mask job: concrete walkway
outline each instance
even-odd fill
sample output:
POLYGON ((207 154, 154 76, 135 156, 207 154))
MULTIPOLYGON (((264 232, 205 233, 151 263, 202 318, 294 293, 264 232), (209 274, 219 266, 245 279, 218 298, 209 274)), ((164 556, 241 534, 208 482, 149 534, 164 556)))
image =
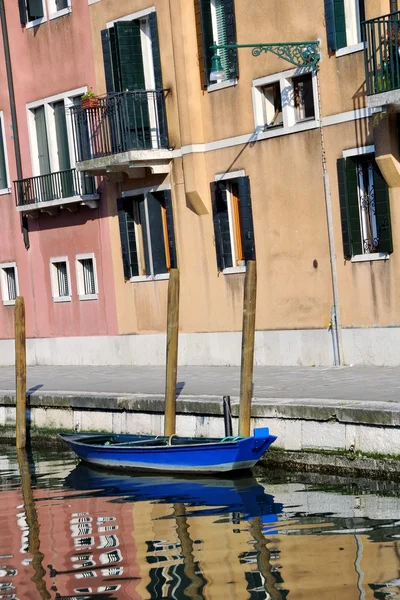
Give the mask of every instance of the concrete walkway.
MULTIPOLYGON (((341 401, 361 403, 400 403, 400 367, 354 367, 334 368, 290 367, 256 367, 254 373, 254 397, 260 401, 264 399, 319 399, 322 405, 327 401, 341 401)), ((61 393, 126 394, 163 395, 164 389, 165 369, 160 367, 133 367, 129 366, 113 367, 65 367, 59 366, 45 367, 28 367, 28 386, 33 394, 61 393)), ((240 368, 235 367, 180 367, 178 374, 178 395, 195 397, 231 395, 235 397, 239 395, 240 368)), ((13 367, 0 367, 0 392, 15 391, 13 367)))

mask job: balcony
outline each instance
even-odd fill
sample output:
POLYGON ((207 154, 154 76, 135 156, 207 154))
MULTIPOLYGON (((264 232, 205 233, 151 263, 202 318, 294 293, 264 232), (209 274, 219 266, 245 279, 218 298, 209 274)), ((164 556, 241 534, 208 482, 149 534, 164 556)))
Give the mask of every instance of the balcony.
POLYGON ((141 90, 117 93, 94 99, 92 106, 86 108, 81 105, 70 107, 72 119, 77 169, 96 175, 104 175, 116 181, 122 181, 124 172, 131 178, 144 177, 146 167, 153 173, 169 173, 172 154, 169 144, 166 117, 165 98, 167 90, 148 91, 141 90))
POLYGON ((366 89, 368 106, 372 108, 388 105, 392 105, 396 110, 400 109, 400 12, 396 12, 373 19, 364 22, 365 55, 366 89))
POLYGON ((59 209, 66 209, 72 212, 76 211, 79 205, 85 205, 91 208, 97 208, 99 196, 97 192, 94 177, 78 172, 74 169, 57 172, 14 181, 14 188, 18 211, 37 217, 42 211, 52 215, 56 214, 59 209))

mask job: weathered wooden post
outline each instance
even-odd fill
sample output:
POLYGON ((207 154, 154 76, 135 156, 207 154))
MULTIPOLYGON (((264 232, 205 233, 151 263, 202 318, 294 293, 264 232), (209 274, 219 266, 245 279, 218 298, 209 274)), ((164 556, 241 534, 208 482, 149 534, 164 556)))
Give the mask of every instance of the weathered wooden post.
POLYGON ((175 434, 176 424, 176 396, 177 374, 178 350, 179 314, 179 269, 171 269, 170 274, 168 290, 168 305, 167 328, 166 372, 165 401, 164 435, 169 436, 175 434))
POLYGON ((16 389, 16 448, 25 448, 26 444, 26 345, 25 322, 25 314, 24 297, 18 296, 15 303, 15 367, 16 389))
POLYGON ((253 379, 254 353, 255 331, 256 302, 257 280, 256 261, 247 261, 244 291, 243 319, 242 338, 241 371, 240 394, 239 427, 239 435, 246 437, 250 436, 251 403, 253 379))

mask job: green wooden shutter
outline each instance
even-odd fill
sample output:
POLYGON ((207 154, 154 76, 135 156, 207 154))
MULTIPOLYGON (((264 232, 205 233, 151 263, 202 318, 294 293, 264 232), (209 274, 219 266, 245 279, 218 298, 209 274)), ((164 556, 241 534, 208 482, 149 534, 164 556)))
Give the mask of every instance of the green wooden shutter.
POLYGON ((168 243, 170 255, 171 268, 177 268, 177 259, 175 238, 172 199, 170 190, 166 190, 164 191, 153 195, 163 194, 161 201, 166 210, 166 214, 168 235, 168 243))
POLYGON ((362 254, 363 250, 361 234, 357 176, 356 163, 352 158, 340 159, 337 162, 339 193, 341 216, 343 248, 345 258, 349 258, 352 256, 362 254))
POLYGON ((159 40, 158 33, 157 20, 157 16, 156 12, 152 12, 149 16, 149 22, 152 52, 154 70, 155 88, 158 89, 162 89, 163 87, 160 55, 159 40))
POLYGON ((393 248, 391 226, 389 192, 388 187, 375 161, 373 162, 374 173, 374 182, 375 204, 377 227, 379 240, 378 247, 378 251, 382 252, 393 253, 393 248))
POLYGON ((203 43, 202 25, 201 10, 200 0, 194 0, 195 18, 196 31, 197 47, 197 53, 199 65, 201 86, 203 89, 207 88, 207 78, 204 52, 203 43))
POLYGON ((64 101, 60 101, 53 104, 55 122, 56 138, 59 163, 59 170, 67 170, 71 169, 68 138, 65 111, 64 101))
POLYGON ((209 76, 211 69, 211 61, 213 52, 209 47, 214 44, 212 24, 210 0, 199 0, 201 33, 202 57, 203 65, 200 65, 200 72, 204 66, 205 84, 205 88, 210 83, 209 76))
POLYGON ((27 10, 28 20, 31 21, 41 18, 44 16, 43 7, 43 0, 27 0, 27 10))
POLYGON ((27 14, 25 0, 18 0, 19 12, 20 17, 20 21, 21 25, 25 25, 27 22, 27 14))
POLYGON ((220 215, 217 208, 217 203, 218 185, 215 181, 210 184, 213 217, 214 233, 214 243, 216 252, 216 256, 217 264, 218 271, 222 271, 224 268, 223 252, 220 219, 220 215))
POLYGON ((150 259, 149 252, 149 240, 147 228, 147 221, 145 203, 144 195, 143 198, 140 202, 139 205, 140 218, 142 227, 142 234, 144 250, 144 255, 146 275, 150 276, 152 272, 151 269, 150 259))
POLYGON ((255 244, 251 198, 249 176, 238 178, 239 205, 241 228, 241 233, 244 257, 246 261, 256 259, 255 244))
POLYGON ((365 9, 365 1, 363 0, 358 0, 359 8, 359 19, 361 26, 361 41, 365 41, 365 27, 361 24, 366 20, 365 9))
POLYGON ((49 155, 47 133, 45 117, 45 109, 43 105, 35 109, 34 110, 34 114, 36 131, 38 152, 39 164, 40 175, 44 175, 51 172, 50 167, 50 160, 49 155))
POLYGON ((3 126, 2 119, 0 119, 0 189, 7 189, 8 187, 7 174, 6 170, 5 153, 6 152, 5 143, 2 132, 3 130, 3 126))
POLYGON ((118 50, 119 65, 120 67, 121 91, 145 90, 145 85, 143 59, 141 42, 140 20, 133 21, 117 21, 114 26, 116 42, 118 50))
POLYGON ((345 15, 344 0, 324 0, 325 8, 325 19, 327 35, 328 48, 330 51, 334 51, 343 47, 347 46, 346 28, 345 15))
POLYGON ((151 241, 151 250, 154 275, 167 273, 164 240, 164 233, 161 209, 161 205, 158 199, 152 193, 147 193, 147 210, 151 241))
POLYGON ((118 216, 120 232, 121 244, 121 249, 123 264, 123 268, 125 280, 129 280, 131 276, 129 250, 128 228, 127 225, 127 214, 124 207, 124 199, 118 199, 117 202, 118 216))
POLYGON ((351 258, 352 252, 351 253, 350 232, 350 220, 348 207, 347 192, 346 165, 346 160, 342 158, 337 161, 338 184, 339 190, 340 209, 341 219, 342 235, 344 258, 351 258))
MULTIPOLYGON (((223 2, 225 26, 225 36, 227 44, 236 44, 237 40, 236 35, 236 24, 235 17, 234 0, 224 0, 223 2)), ((227 63, 224 67, 226 70, 227 79, 233 79, 238 78, 239 74, 238 61, 238 49, 230 49, 226 51, 227 59, 227 63)))
MULTIPOLYGON (((110 28, 101 31, 101 36, 104 68, 107 93, 111 93, 115 91, 119 91, 118 83, 116 89, 114 77, 113 52, 116 54, 114 29, 110 28), (112 31, 112 37, 110 34, 112 31)), ((116 75, 117 83, 118 81, 118 69, 116 75)))

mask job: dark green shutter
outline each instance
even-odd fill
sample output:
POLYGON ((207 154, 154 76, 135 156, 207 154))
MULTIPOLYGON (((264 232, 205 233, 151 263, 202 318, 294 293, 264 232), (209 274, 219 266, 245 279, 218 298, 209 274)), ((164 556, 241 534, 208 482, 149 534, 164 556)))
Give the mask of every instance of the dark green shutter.
POLYGON ((131 276, 130 264, 129 253, 129 244, 127 224, 127 214, 124 208, 124 199, 118 199, 117 202, 118 216, 120 232, 121 244, 121 248, 123 264, 123 268, 125 280, 129 280, 131 276))
MULTIPOLYGON (((203 64, 200 64, 200 72, 204 67, 205 83, 205 87, 210 83, 209 76, 211 69, 211 61, 213 52, 209 47, 214 44, 213 35, 210 0, 199 0, 201 33, 202 51, 202 60, 203 64)), ((200 55, 199 60, 200 62, 200 55)))
POLYGON ((171 192, 170 190, 166 190, 159 193, 163 195, 162 202, 165 207, 166 211, 167 226, 168 236, 168 243, 170 255, 171 268, 177 268, 177 261, 176 248, 174 228, 174 223, 172 201, 171 192))
POLYGON ((239 204, 241 231, 244 257, 246 261, 256 259, 255 244, 251 198, 249 176, 238 178, 239 204))
POLYGON ((20 21, 21 25, 25 25, 27 21, 27 14, 25 0, 18 0, 19 9, 20 21))
POLYGON ((156 12, 152 12, 149 16, 150 37, 151 39, 152 52, 154 71, 155 89, 163 89, 161 66, 160 53, 158 32, 157 21, 157 17, 156 12))
POLYGON ((365 11, 365 1, 363 0, 358 0, 359 8, 359 19, 361 26, 361 41, 365 41, 365 27, 361 24, 366 20, 365 11))
POLYGON ((149 241, 147 225, 147 221, 144 195, 143 198, 140 202, 139 207, 140 219, 142 227, 142 234, 144 251, 144 255, 146 275, 149 276, 152 274, 149 253, 149 241))
POLYGON ((118 53, 120 71, 121 87, 120 91, 145 90, 144 70, 141 43, 140 20, 134 21, 117 21, 114 26, 116 42, 118 53))
POLYGON ((154 275, 167 273, 164 240, 164 233, 161 209, 161 205, 157 198, 152 193, 147 193, 147 210, 151 242, 151 250, 154 275))
POLYGON ((8 188, 7 174, 6 169, 5 155, 6 149, 5 144, 5 140, 3 137, 3 127, 2 119, 0 119, 0 189, 4 189, 8 188))
POLYGON ((71 169, 68 138, 66 119, 64 101, 60 101, 53 104, 55 124, 57 147, 59 163, 59 171, 71 169))
POLYGON ((218 270, 222 270, 233 266, 232 257, 232 250, 227 201, 227 191, 224 183, 220 182, 216 183, 214 181, 211 185, 212 208, 213 212, 215 242, 218 270))
POLYGON ((43 7, 43 0, 27 0, 27 9, 28 17, 29 21, 30 21, 41 18, 44 16, 43 7))
POLYGON ((378 246, 378 251, 382 252, 393 253, 393 248, 391 226, 389 192, 388 187, 375 161, 374 162, 374 182, 375 204, 376 218, 379 241, 378 246))
POLYGON ((363 248, 361 236, 358 189, 356 163, 352 158, 340 159, 337 162, 339 191, 341 215, 343 247, 345 259, 355 255, 359 255, 363 253, 363 248))
POLYGON ((220 218, 219 213, 217 209, 217 197, 218 191, 216 182, 213 182, 210 184, 211 192, 212 210, 213 214, 214 236, 214 243, 216 252, 216 256, 218 271, 222 271, 224 268, 223 254, 222 241, 220 218))
POLYGON ((330 52, 347 46, 345 15, 344 0, 324 0, 325 10, 325 21, 326 25, 328 48, 330 52))
POLYGON ((45 116, 45 109, 43 105, 35 109, 34 110, 35 126, 36 130, 38 154, 40 175, 50 174, 50 162, 48 144, 47 132, 45 116))
POLYGON ((350 221, 349 213, 348 209, 347 192, 346 169, 346 160, 342 158, 337 161, 338 182, 340 206, 341 220, 342 235, 344 258, 350 258, 352 254, 351 252, 350 233, 349 227, 350 221))
MULTIPOLYGON (((234 0, 224 0, 223 5, 225 13, 226 41, 227 44, 236 44, 237 41, 236 36, 236 26, 235 17, 234 0)), ((234 79, 239 76, 238 59, 238 49, 230 49, 227 51, 228 63, 228 71, 226 74, 227 79, 234 79)))
POLYGON ((114 75, 114 70, 112 56, 113 51, 116 52, 115 47, 115 41, 113 49, 111 43, 112 45, 111 39, 110 32, 112 32, 112 37, 115 38, 114 33, 114 29, 113 28, 109 29, 101 30, 101 36, 104 68, 107 93, 111 93, 119 90, 115 88, 114 75))

